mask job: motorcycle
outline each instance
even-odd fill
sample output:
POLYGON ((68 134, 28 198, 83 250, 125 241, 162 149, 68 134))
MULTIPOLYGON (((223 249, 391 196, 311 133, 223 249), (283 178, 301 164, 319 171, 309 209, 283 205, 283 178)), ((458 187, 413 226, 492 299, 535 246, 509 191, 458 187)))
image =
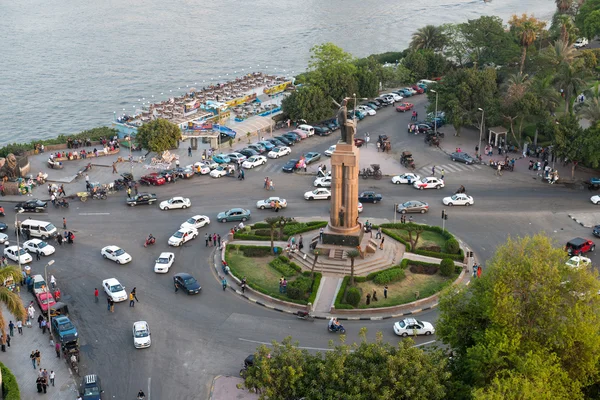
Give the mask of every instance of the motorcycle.
POLYGON ((311 316, 309 312, 302 311, 298 311, 297 310, 296 315, 298 319, 307 320, 313 322, 314 322, 314 316, 311 316))
POLYGON ((69 208, 69 204, 67 200, 63 198, 64 199, 57 200, 54 205, 55 205, 56 208, 60 208, 61 207, 65 208, 69 208))
POLYGON ((4 207, 2 206, 0 206, 0 216, 5 216, 5 214, 4 207))
POLYGON ((156 240, 155 237, 150 237, 148 238, 147 238, 145 242, 144 247, 148 247, 147 246, 155 244, 156 240))
POLYGON ((331 332, 344 334, 346 331, 342 324, 338 324, 340 325, 328 325, 328 331, 331 332))
POLYGON ((455 193, 455 194, 464 193, 466 192, 466 188, 465 190, 464 186, 461 186, 455 193))
POLYGON ((95 199, 99 199, 104 200, 108 198, 106 191, 101 190, 92 194, 92 198, 95 199))

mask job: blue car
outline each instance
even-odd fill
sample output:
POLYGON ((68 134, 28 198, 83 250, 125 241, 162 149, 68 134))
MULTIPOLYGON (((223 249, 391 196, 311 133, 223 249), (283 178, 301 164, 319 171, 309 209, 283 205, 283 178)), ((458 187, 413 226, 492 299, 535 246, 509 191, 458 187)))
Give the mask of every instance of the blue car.
POLYGON ((264 141, 260 141, 257 143, 263 145, 266 149, 267 151, 271 151, 275 146, 275 145, 271 143, 271 142, 267 140, 262 140, 264 141))
POLYGON ((76 328, 69 318, 65 316, 58 316, 52 319, 52 329, 62 343, 66 343, 70 342, 77 341, 78 337, 78 333, 76 328))
POLYGON ((217 154, 212 156, 213 161, 219 164, 226 163, 230 163, 231 161, 231 159, 224 154, 217 154))
POLYGON ((221 222, 240 221, 244 222, 250 218, 251 214, 250 210, 239 208, 233 208, 227 211, 222 212, 217 215, 217 220, 221 222))
POLYGON ((412 92, 406 89, 400 89, 395 92, 403 97, 409 97, 413 95, 412 92))

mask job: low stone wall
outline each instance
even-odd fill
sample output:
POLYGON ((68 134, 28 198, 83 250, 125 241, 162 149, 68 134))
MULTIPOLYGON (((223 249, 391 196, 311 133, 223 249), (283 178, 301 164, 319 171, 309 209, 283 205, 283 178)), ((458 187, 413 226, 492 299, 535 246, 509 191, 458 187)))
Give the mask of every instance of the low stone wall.
MULTIPOLYGON (((54 158, 55 161, 60 161, 58 162, 67 161, 71 161, 82 160, 84 159, 79 156, 78 152, 76 152, 77 157, 75 158, 70 159, 66 157, 54 158)), ((112 151, 108 151, 105 155, 104 151, 98 151, 98 157, 106 156, 111 155, 117 154, 120 152, 120 148, 116 149, 112 151)), ((91 153, 87 153, 85 160, 86 158, 86 160, 90 158, 96 158, 95 154, 90 152, 91 153)), ((75 151, 77 150, 76 148, 75 151)))
MULTIPOLYGON (((52 152, 54 151, 68 149, 67 144, 68 143, 64 143, 62 144, 48 145, 44 145, 44 153, 52 152)), ((25 152, 24 153, 24 154, 30 156, 35 155, 41 153, 35 153, 35 150, 29 150, 25 152)), ((93 141, 91 146, 101 146, 101 142, 99 141, 93 141)))

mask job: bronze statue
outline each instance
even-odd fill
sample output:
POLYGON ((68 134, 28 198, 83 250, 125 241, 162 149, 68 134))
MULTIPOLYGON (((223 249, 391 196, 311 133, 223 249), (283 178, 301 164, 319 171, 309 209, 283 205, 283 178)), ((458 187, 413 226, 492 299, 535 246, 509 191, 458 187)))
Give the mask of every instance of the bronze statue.
POLYGON ((4 165, 0 169, 0 177, 4 178, 5 177, 11 180, 15 178, 20 177, 20 170, 18 166, 17 158, 14 154, 10 153, 6 157, 4 165))
POLYGON ((340 128, 341 134, 341 142, 348 143, 346 123, 348 119, 347 116, 347 99, 343 99, 342 103, 341 105, 334 100, 333 101, 339 108, 337 115, 337 120, 340 128))
POLYGON ((344 226, 344 211, 345 210, 341 209, 339 211, 338 217, 339 215, 339 226, 342 227, 344 226))

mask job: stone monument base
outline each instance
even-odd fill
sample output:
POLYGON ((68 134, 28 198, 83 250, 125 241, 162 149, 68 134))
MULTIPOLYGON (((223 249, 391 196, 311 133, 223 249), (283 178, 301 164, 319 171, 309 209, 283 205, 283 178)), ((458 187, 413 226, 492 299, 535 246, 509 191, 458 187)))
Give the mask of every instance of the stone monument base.
POLYGON ((355 227, 347 229, 339 228, 335 228, 328 225, 324 230, 322 243, 328 245, 333 245, 356 248, 356 247, 360 246, 362 239, 363 235, 363 231, 359 224, 355 227))

